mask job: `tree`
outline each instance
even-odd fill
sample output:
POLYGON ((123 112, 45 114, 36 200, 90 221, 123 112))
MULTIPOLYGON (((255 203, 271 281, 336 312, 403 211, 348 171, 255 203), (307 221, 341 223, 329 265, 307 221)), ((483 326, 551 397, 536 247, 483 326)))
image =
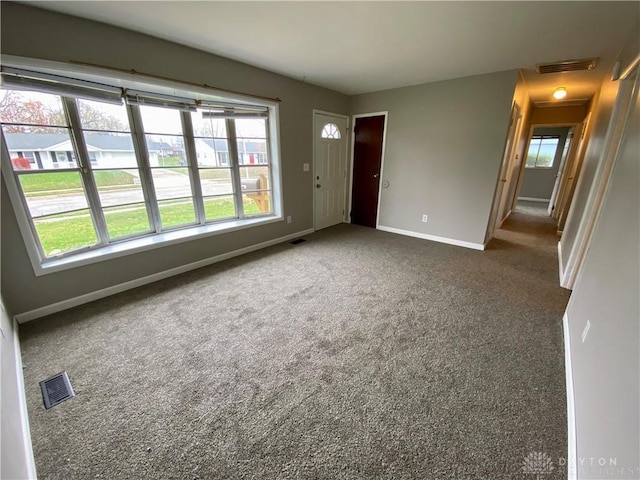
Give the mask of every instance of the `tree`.
MULTIPOLYGON (((6 133, 52 133, 46 125, 63 126, 68 125, 60 103, 46 104, 41 101, 32 98, 26 93, 10 90, 1 90, 0 95, 0 117, 3 123, 29 124, 28 126, 22 125, 5 125, 3 128, 6 133)), ((78 102, 80 117, 84 128, 99 130, 123 130, 127 127, 117 118, 108 114, 86 102, 78 102)))

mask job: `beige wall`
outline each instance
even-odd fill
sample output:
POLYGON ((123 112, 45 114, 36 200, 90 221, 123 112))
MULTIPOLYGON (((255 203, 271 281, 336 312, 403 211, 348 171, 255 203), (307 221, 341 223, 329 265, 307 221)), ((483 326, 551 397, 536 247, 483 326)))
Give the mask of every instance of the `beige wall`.
POLYGON ((484 241, 508 128, 511 106, 517 79, 517 71, 506 71, 355 96, 352 101, 352 114, 389 111, 383 181, 389 181, 390 187, 381 189, 379 225, 420 234, 431 235, 481 245, 484 241), (423 213, 429 215, 428 224, 421 221, 423 213))
POLYGON ((9 309, 17 314, 111 286, 307 229, 313 227, 312 172, 303 172, 302 163, 312 163, 312 109, 318 109, 338 113, 348 113, 348 97, 343 95, 223 58, 134 32, 78 18, 13 3, 1 2, 1 53, 58 61, 80 61, 128 69, 237 91, 248 94, 280 98, 280 139, 285 215, 292 215, 292 224, 281 222, 161 248, 40 277, 34 275, 6 190, 2 184, 2 292, 9 309))
POLYGON ((640 467, 640 419, 638 407, 640 403, 640 315, 639 311, 640 299, 640 167, 640 99, 636 96, 633 109, 614 169, 600 216, 593 234, 585 261, 567 309, 571 346, 578 458, 598 458, 615 459, 622 474, 608 475, 595 468, 584 468, 577 477, 581 479, 620 478, 637 478, 640 467), (582 342, 581 337, 587 321, 591 324, 586 340, 582 342))
POLYGON ((553 107, 533 107, 532 118, 532 125, 572 124, 576 124, 582 122, 588 113, 590 108, 589 102, 579 106, 553 107))

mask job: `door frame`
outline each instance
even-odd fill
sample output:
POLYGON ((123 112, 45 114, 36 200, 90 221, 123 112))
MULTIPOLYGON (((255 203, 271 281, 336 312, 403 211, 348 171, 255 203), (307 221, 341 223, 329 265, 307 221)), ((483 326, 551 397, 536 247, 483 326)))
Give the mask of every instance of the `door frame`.
POLYGON ((349 163, 348 190, 348 208, 345 210, 346 222, 351 223, 352 196, 353 194, 353 175, 355 151, 355 136, 354 131, 356 123, 356 119, 369 117, 384 116, 384 121, 381 158, 380 179, 378 193, 378 199, 376 209, 376 230, 379 226, 379 219, 381 199, 384 179, 384 169, 386 146, 386 140, 388 125, 388 111, 375 112, 352 115, 351 130, 351 154, 348 159, 349 163))
MULTIPOLYGON (((349 163, 349 138, 351 132, 350 121, 350 117, 347 115, 330 112, 317 109, 312 109, 312 164, 310 170, 312 174, 311 177, 311 187, 313 192, 312 205, 313 216, 312 220, 313 224, 312 225, 315 232, 316 230, 316 164, 316 146, 315 127, 316 115, 321 115, 330 116, 347 120, 346 121, 345 142, 345 160, 349 163)), ((349 180, 347 176, 347 172, 345 172, 345 183, 344 187, 345 195, 345 215, 343 215, 343 222, 345 221, 345 217, 348 212, 346 204, 347 184, 349 180)))
MULTIPOLYGON (((583 121, 578 123, 553 123, 531 124, 523 153, 522 161, 518 175, 517 184, 514 194, 514 198, 512 199, 511 210, 514 210, 517 204, 520 191, 526 169, 526 159, 532 137, 536 128, 559 128, 576 126, 582 125, 583 121)), ((572 162, 572 155, 570 151, 567 157, 567 162, 572 162)), ((574 142, 574 146, 570 148, 577 147, 578 142, 574 142)), ((566 165, 565 170, 566 172, 566 165)))
POLYGON ((516 149, 515 145, 519 136, 520 124, 522 118, 521 109, 517 102, 513 100, 510 115, 510 122, 508 127, 503 149, 502 158, 498 172, 498 176, 497 180, 484 243, 486 245, 494 236, 496 230, 502 225, 502 219, 499 219, 502 208, 502 204, 506 202, 505 189, 508 194, 508 179, 514 154, 516 149))

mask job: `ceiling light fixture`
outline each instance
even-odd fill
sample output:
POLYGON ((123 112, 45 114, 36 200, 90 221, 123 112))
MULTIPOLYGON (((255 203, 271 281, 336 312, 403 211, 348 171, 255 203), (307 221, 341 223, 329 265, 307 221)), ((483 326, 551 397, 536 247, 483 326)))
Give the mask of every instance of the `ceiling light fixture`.
POLYGON ((562 99, 566 97, 567 93, 567 91, 565 87, 559 87, 554 91, 553 96, 554 98, 558 99, 562 99))

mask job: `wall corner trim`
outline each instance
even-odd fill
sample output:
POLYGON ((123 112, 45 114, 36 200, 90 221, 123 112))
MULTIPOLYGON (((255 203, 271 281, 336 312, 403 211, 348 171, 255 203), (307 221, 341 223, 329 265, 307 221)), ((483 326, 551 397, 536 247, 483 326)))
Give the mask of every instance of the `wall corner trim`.
POLYGON ((567 429, 568 433, 567 440, 567 480, 577 480, 577 446, 576 429, 575 406, 574 390, 570 343, 569 324, 568 315, 566 311, 563 317, 563 330, 565 357, 566 391, 567 407, 567 429))
POLYGON ((562 254, 562 245, 561 241, 558 241, 557 250, 558 248, 558 254, 559 276, 559 282, 562 287, 562 283, 563 285, 564 272, 562 254))
POLYGON ((23 373, 23 368, 19 336, 19 326, 15 317, 11 320, 13 323, 13 339, 14 347, 17 388, 20 420, 22 425, 24 446, 23 445, 27 474, 29 479, 37 479, 36 468, 30 431, 24 380, 23 373))
POLYGON ((58 302, 15 315, 15 320, 19 323, 24 323, 55 313, 135 288, 183 273, 216 263, 238 256, 291 240, 295 238, 313 233, 315 229, 311 228, 305 230, 225 253, 187 264, 126 282, 58 302))
POLYGON ((386 226, 382 225, 378 225, 377 229, 383 231, 417 238, 453 245, 478 250, 485 250, 485 245, 481 244, 443 237, 406 230, 386 226))

